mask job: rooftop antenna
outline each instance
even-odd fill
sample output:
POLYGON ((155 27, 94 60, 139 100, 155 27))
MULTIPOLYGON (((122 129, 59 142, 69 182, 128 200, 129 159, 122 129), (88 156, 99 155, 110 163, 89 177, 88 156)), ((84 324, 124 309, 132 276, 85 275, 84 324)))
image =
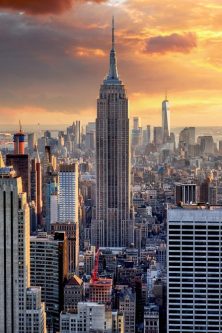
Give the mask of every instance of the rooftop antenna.
POLYGON ((112 48, 114 51, 115 47, 115 26, 114 15, 112 18, 112 48))
POLYGON ((22 125, 20 120, 19 119, 19 124, 20 134, 22 131, 22 125))
POLYGON ((165 100, 168 100, 168 91, 169 90, 165 89, 165 100))

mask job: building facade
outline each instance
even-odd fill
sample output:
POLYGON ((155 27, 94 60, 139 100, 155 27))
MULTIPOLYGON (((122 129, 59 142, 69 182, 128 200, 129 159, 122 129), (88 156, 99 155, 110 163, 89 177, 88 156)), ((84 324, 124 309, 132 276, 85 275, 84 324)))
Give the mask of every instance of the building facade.
POLYGON ((71 222, 75 223, 78 222, 78 163, 71 164, 61 164, 59 172, 58 203, 58 222, 61 223, 71 222))
POLYGON ((111 324, 107 323, 106 318, 106 313, 104 304, 100 304, 93 302, 79 302, 78 305, 78 313, 76 314, 62 312, 60 316, 60 333, 74 333, 89 332, 110 333, 112 332, 111 328, 111 324))
POLYGON ((128 103, 125 87, 119 77, 117 69, 114 36, 114 23, 113 21, 112 38, 112 48, 110 54, 110 66, 109 73, 101 86, 98 100, 97 101, 96 138, 96 164, 97 186, 96 211, 96 219, 93 224, 93 229, 97 230, 92 244, 107 247, 125 246, 132 241, 133 231, 131 227, 130 212, 131 205, 130 200, 130 161, 129 138, 129 126, 128 103))
POLYGON ((154 305, 151 304, 151 305, 144 308, 144 333, 159 333, 159 310, 158 306, 154 305))
POLYGON ((31 200, 35 202, 36 206, 37 222, 38 226, 42 226, 42 170, 41 163, 38 152, 37 153, 37 158, 32 159, 31 164, 31 190, 31 200))
POLYGON ((13 167, 16 172, 17 177, 21 177, 22 181, 22 191, 27 193, 27 199, 29 202, 30 196, 30 160, 29 155, 25 154, 7 154, 6 157, 6 165, 9 166, 13 166, 13 167))
POLYGON ((29 261, 30 253, 29 237, 30 233, 30 227, 29 208, 27 204, 26 194, 22 192, 22 183, 21 178, 11 177, 9 175, 0 179, 0 268, 1 266, 0 275, 0 332, 8 333, 15 332, 22 333, 26 332, 26 288, 29 287, 30 281, 30 265, 29 261))
POLYGON ((67 232, 66 233, 68 241, 68 269, 70 274, 74 273, 78 275, 79 267, 79 223, 75 223, 69 222, 71 223, 53 223, 51 226, 52 232, 61 231, 67 232))
POLYGON ((195 203, 197 202, 197 185, 195 184, 186 184, 176 183, 175 196, 175 202, 176 204, 181 202, 186 204, 195 203))
POLYGON ((47 327, 55 332, 59 329, 59 315, 63 308, 63 303, 64 299, 63 294, 63 290, 64 284, 67 278, 68 270, 67 238, 64 232, 57 232, 53 237, 41 232, 38 236, 32 236, 30 243, 31 281, 31 285, 41 287, 42 295, 42 301, 44 301, 46 306, 47 320, 47 327))
POLYGON ((75 276, 72 276, 66 284, 64 288, 64 311, 70 312, 77 313, 77 307, 78 303, 83 301, 84 289, 83 282, 78 276, 74 275, 75 276))
POLYGON ((222 328, 222 318, 221 299, 222 283, 221 264, 222 254, 221 250, 222 228, 222 207, 218 206, 200 205, 188 205, 181 208, 172 207, 168 209, 168 253, 167 262, 168 266, 167 289, 167 333, 179 332, 181 333, 212 332, 221 332, 222 328))
POLYGON ((46 333, 46 319, 45 304, 41 302, 41 288, 39 287, 31 287, 27 289, 26 296, 26 333, 46 333))
POLYGON ((127 333, 133 333, 135 332, 136 314, 136 294, 132 292, 132 288, 126 288, 128 289, 123 289, 119 297, 119 311, 124 314, 124 332, 127 333))

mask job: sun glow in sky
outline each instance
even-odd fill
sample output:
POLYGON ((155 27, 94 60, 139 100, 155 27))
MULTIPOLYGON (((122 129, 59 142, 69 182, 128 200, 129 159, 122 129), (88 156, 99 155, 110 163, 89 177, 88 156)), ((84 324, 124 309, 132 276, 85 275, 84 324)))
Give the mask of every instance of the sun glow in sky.
POLYGON ((67 123, 80 119, 85 122, 94 120, 96 115, 96 100, 100 85, 108 70, 109 53, 111 42, 111 17, 115 14, 118 64, 120 76, 127 87, 131 116, 137 115, 141 116, 143 125, 149 124, 156 125, 160 124, 161 104, 167 89, 171 107, 171 126, 222 126, 222 7, 221 0, 127 0, 89 1, 51 0, 39 2, 38 0, 4 0, 0 7, 0 124, 17 124, 19 118, 25 124, 43 123, 55 125, 67 123))

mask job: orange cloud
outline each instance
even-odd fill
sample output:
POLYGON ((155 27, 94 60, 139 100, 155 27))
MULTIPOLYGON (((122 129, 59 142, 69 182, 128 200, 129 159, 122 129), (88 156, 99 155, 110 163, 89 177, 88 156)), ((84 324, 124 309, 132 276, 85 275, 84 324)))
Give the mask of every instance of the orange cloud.
POLYGON ((78 56, 79 57, 105 57, 106 55, 106 54, 102 49, 94 48, 96 49, 92 48, 80 47, 75 47, 73 51, 74 55, 78 56))
POLYGON ((189 53, 193 48, 197 47, 197 44, 196 35, 190 32, 182 34, 174 33, 170 35, 163 36, 161 35, 153 37, 151 37, 146 41, 146 45, 144 51, 150 53, 159 53, 164 54, 168 52, 170 52, 189 53))

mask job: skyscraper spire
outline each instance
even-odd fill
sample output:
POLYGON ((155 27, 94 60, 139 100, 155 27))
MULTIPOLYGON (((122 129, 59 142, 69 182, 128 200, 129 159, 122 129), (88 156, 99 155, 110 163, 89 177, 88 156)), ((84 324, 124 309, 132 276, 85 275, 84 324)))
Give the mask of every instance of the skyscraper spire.
POLYGON ((115 28, 114 15, 112 18, 112 50, 115 50, 115 28))
POLYGON ((119 79, 117 67, 116 53, 115 50, 115 31, 114 16, 112 19, 112 47, 110 53, 110 62, 109 73, 106 78, 104 83, 111 84, 116 84, 120 82, 119 79))

